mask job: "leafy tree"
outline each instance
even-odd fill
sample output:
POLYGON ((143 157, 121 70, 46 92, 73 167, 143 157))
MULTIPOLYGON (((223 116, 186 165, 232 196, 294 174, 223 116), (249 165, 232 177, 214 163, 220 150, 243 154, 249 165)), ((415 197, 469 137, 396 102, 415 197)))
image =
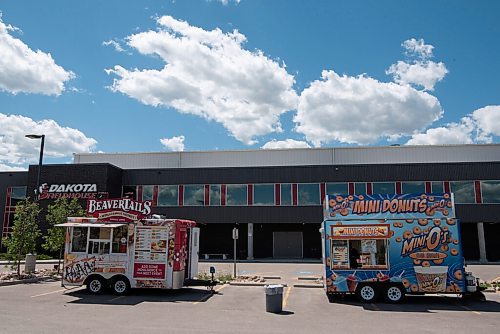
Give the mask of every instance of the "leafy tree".
POLYGON ((59 251, 59 271, 60 269, 63 250, 65 242, 65 231, 64 227, 58 227, 54 225, 66 223, 67 217, 76 217, 85 215, 85 211, 75 197, 70 201, 65 198, 59 198, 52 204, 48 206, 46 220, 50 227, 48 228, 47 235, 43 237, 45 241, 42 247, 49 251, 59 251))
POLYGON ((14 222, 12 232, 5 241, 5 246, 6 244, 8 254, 14 257, 14 264, 17 265, 17 274, 20 275, 20 264, 21 256, 24 256, 29 253, 33 253, 36 248, 36 243, 38 238, 41 234, 38 223, 38 216, 40 212, 39 206, 37 202, 31 202, 29 198, 27 198, 17 204, 14 216, 14 222))

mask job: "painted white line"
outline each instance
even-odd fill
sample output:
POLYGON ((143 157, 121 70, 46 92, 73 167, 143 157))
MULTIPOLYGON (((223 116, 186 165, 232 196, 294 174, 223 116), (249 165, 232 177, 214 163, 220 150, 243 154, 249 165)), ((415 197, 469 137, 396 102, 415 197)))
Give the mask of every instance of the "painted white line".
POLYGON ((477 315, 480 315, 481 313, 477 311, 475 311, 463 305, 460 305, 462 308, 473 313, 477 315))
POLYGON ((120 296, 113 298, 109 300, 110 302, 113 301, 126 297, 124 296, 120 296))
MULTIPOLYGON (((212 294, 208 294, 210 295, 207 295, 198 300, 198 301, 192 303, 195 305, 201 302, 203 302, 209 298, 212 294)), ((214 290, 214 293, 216 293, 220 291, 227 286, 229 285, 227 284, 223 284, 223 285, 214 290)))
POLYGON ((29 297, 34 298, 38 297, 52 294, 64 291, 67 291, 67 289, 60 289, 62 290, 58 290, 54 291, 41 294, 31 296, 29 297))

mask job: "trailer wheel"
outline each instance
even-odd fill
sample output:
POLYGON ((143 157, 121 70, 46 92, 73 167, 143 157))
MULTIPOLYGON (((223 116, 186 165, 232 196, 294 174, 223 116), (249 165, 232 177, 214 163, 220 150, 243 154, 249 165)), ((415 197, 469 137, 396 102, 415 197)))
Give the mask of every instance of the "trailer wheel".
POLYGON ((378 292, 374 286, 372 285, 358 285, 358 287, 356 290, 356 295, 357 297, 361 302, 368 303, 374 302, 377 298, 378 296, 378 292))
POLYGON ((405 295, 405 292, 400 285, 389 285, 385 290, 385 298, 388 302, 392 303, 396 303, 400 302, 404 299, 405 295))
POLYGON ((125 295, 129 292, 130 288, 130 284, 127 278, 123 277, 118 277, 114 279, 113 279, 111 283, 111 288, 114 294, 117 295, 125 295))
POLYGON ((86 286, 87 291, 91 293, 92 294, 101 294, 104 292, 105 288, 105 281, 102 277, 98 276, 92 276, 92 277, 88 279, 86 286))

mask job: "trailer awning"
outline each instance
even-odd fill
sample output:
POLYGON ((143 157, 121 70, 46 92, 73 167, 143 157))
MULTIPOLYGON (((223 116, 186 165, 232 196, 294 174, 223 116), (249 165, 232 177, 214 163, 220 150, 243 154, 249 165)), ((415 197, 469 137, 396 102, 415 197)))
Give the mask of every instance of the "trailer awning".
POLYGON ((69 223, 58 224, 54 226, 61 227, 105 227, 114 228, 126 225, 128 224, 126 223, 80 223, 69 222, 69 223))

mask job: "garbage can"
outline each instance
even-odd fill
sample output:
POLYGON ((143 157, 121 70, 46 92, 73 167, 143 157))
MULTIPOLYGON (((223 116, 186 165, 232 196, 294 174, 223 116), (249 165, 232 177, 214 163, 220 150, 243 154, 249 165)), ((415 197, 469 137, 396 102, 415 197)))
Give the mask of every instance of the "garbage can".
POLYGON ((266 301, 266 312, 277 313, 283 312, 282 311, 283 286, 284 285, 266 285, 265 287, 266 301))
POLYGON ((25 273, 31 273, 35 271, 36 261, 36 255, 32 254, 27 254, 25 260, 25 273))

